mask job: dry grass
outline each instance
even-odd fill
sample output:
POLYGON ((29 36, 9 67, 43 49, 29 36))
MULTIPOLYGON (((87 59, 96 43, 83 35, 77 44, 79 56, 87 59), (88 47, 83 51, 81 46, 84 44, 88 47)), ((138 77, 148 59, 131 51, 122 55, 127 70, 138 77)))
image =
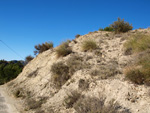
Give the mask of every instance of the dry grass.
POLYGON ((146 52, 141 52, 143 53, 139 54, 137 61, 136 59, 136 62, 134 66, 127 67, 125 71, 125 74, 128 79, 133 82, 137 84, 144 84, 150 86, 150 56, 149 58, 150 54, 150 51, 144 51, 146 52))
POLYGON ((82 50, 85 51, 90 51, 96 49, 98 47, 95 41, 93 40, 88 39, 90 40, 85 40, 82 45, 82 50))
POLYGON ((66 61, 66 63, 69 68, 69 74, 72 75, 77 71, 80 70, 84 69, 89 67, 89 65, 87 65, 84 61, 82 57, 77 54, 72 56, 66 61))
POLYGON ((128 79, 134 83, 139 84, 145 84, 150 86, 150 56, 149 58, 150 54, 150 35, 139 34, 139 33, 135 35, 134 34, 131 38, 130 36, 127 42, 126 42, 124 46, 127 52, 128 49, 128 53, 136 53, 137 58, 135 58, 135 61, 134 66, 131 66, 126 69, 125 74, 128 79))
POLYGON ((62 43, 56 50, 57 56, 59 57, 63 56, 61 57, 66 56, 72 52, 71 48, 69 46, 69 41, 70 43, 69 39, 68 41, 62 43))
POLYGON ((105 102, 105 98, 88 97, 86 97, 82 96, 73 106, 74 108, 77 112, 78 113, 130 113, 128 109, 122 109, 122 107, 118 104, 113 101, 113 100, 109 102, 109 103, 106 107, 105 102))
POLYGON ((128 38, 128 40, 124 45, 125 49, 125 53, 129 54, 128 53, 132 54, 130 53, 135 53, 147 50, 148 49, 150 49, 150 35, 139 34, 139 33, 135 35, 132 35, 132 36, 128 38))
POLYGON ((100 66, 96 69, 92 69, 90 72, 90 75, 95 76, 99 76, 100 79, 106 79, 110 77, 114 76, 118 73, 118 69, 116 68, 119 67, 115 64, 108 63, 108 65, 104 65, 100 66))
POLYGON ((126 68, 124 73, 125 73, 127 79, 128 79, 134 83, 137 84, 144 84, 144 74, 142 73, 140 68, 132 66, 133 67, 128 67, 126 68))

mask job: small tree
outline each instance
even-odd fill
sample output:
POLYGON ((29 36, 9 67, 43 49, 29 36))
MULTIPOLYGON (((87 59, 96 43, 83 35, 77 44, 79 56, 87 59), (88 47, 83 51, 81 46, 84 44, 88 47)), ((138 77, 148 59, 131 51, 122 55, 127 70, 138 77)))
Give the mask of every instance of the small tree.
POLYGON ((35 49, 36 49, 34 52, 35 55, 43 52, 49 49, 53 48, 53 43, 51 42, 47 42, 43 43, 41 46, 41 44, 35 45, 35 49))
POLYGON ((119 33, 123 32, 123 33, 133 29, 132 24, 131 25, 127 22, 125 22, 123 18, 121 21, 121 18, 117 18, 119 19, 112 24, 111 25, 112 28, 114 29, 115 33, 119 33))
POLYGON ((30 55, 25 58, 25 62, 28 63, 35 58, 30 55))

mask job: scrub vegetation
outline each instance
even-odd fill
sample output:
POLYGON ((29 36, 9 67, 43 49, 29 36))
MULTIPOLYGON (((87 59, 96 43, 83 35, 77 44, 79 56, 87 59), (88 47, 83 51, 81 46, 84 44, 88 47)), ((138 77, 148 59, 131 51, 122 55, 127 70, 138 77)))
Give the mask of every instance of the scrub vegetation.
POLYGON ((137 57, 134 64, 133 65, 126 68, 125 73, 127 78, 133 82, 137 84, 143 84, 150 85, 150 56, 149 58, 150 54, 150 35, 139 34, 135 34, 137 35, 134 35, 128 38, 128 41, 124 44, 125 50, 125 52, 128 56, 128 54, 132 54, 136 53, 136 57, 137 57))

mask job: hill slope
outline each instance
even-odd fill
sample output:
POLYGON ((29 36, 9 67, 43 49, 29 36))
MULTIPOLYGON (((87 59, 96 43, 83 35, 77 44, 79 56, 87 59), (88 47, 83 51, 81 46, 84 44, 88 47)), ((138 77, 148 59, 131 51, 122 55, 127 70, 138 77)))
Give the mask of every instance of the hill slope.
MULTIPOLYGON (((69 43, 69 47, 72 48, 72 53, 64 57, 58 58, 56 52, 57 47, 53 49, 47 51, 40 54, 28 64, 24 68, 22 73, 14 80, 7 84, 8 91, 16 96, 23 103, 23 107, 21 113, 25 112, 28 113, 78 113, 90 113, 99 109, 104 109, 105 112, 110 113, 116 113, 116 111, 123 113, 148 113, 150 110, 150 88, 146 86, 142 85, 136 85, 126 80, 123 71, 126 66, 134 61, 134 55, 125 55, 123 45, 126 41, 126 38, 138 32, 141 32, 146 34, 150 34, 150 29, 140 29, 136 31, 134 30, 126 33, 120 34, 115 34, 111 32, 99 31, 88 34, 75 39, 69 43), (61 69, 66 66, 68 70, 62 69, 62 74, 67 75, 69 72, 69 79, 63 82, 62 86, 58 86, 54 83, 54 79, 55 75, 52 71, 52 66, 59 63, 61 69), (96 42, 98 46, 95 50, 89 51, 82 51, 82 46, 83 42, 88 39, 92 39, 96 42)), ((57 71, 60 68, 56 68, 57 71)), ((57 81, 59 83, 63 81, 57 81)))

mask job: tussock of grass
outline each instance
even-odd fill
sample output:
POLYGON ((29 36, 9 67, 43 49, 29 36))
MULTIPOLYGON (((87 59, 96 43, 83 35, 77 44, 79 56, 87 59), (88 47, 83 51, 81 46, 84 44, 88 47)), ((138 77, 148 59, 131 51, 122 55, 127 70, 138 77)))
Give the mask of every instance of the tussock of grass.
POLYGON ((71 41, 65 41, 67 42, 63 42, 56 50, 57 55, 58 57, 65 56, 71 53, 72 51, 70 47, 69 46, 69 42, 71 41))
POLYGON ((126 78, 133 82, 133 83, 137 84, 141 85, 139 84, 144 84, 144 75, 141 70, 142 69, 140 69, 136 67, 133 66, 131 67, 126 68, 125 72, 126 76, 126 78))
POLYGON ((130 53, 134 53, 144 51, 148 49, 150 49, 150 35, 137 34, 135 35, 134 35, 130 37, 129 37, 128 41, 124 44, 125 49, 126 47, 125 53, 128 53, 126 54, 130 53))
POLYGON ((96 49, 98 47, 95 41, 93 40, 85 40, 82 45, 82 50, 84 51, 88 51, 91 50, 89 51, 96 49))

